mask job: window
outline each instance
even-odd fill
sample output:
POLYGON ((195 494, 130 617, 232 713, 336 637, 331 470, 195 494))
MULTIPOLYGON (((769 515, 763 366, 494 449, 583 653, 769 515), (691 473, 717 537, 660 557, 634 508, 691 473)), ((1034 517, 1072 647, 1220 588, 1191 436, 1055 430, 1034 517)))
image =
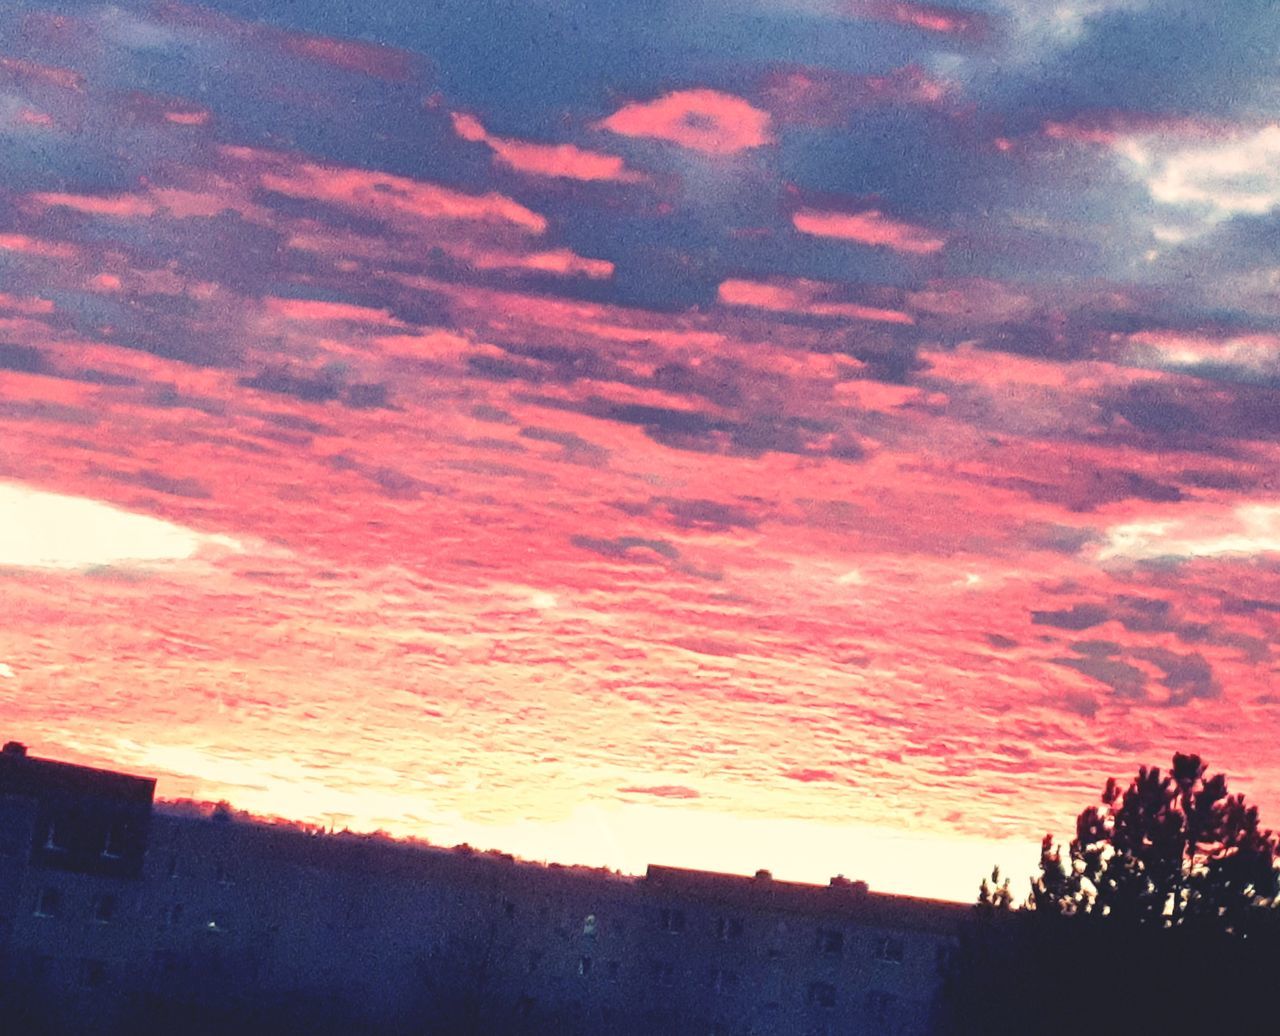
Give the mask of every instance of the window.
POLYGON ((662 909, 660 916, 660 926, 662 930, 674 934, 682 933, 685 928, 686 920, 685 911, 676 909, 662 909))
POLYGON ((535 973, 538 969, 542 960, 543 955, 542 951, 536 949, 529 951, 527 969, 529 974, 535 973))
POLYGON ((125 833, 122 824, 112 824, 107 831, 102 856, 109 859, 121 859, 124 854, 125 833))
POLYGON ((509 900, 503 900, 503 908, 504 914, 507 919, 514 919, 516 912, 516 904, 509 900))
POLYGON ((233 885, 233 881, 228 870, 223 863, 219 862, 216 866, 215 871, 215 879, 218 884, 225 886, 233 885))
POLYGON ((949 967, 954 957, 955 949, 953 945, 946 943, 938 943, 935 947, 935 964, 937 969, 940 973, 946 971, 949 967))
POLYGON ((48 824, 44 849, 58 851, 66 851, 69 847, 66 840, 67 833, 65 825, 51 820, 48 824))
POLYGON ((609 979, 615 980, 619 977, 620 971, 620 962, 616 960, 609 960, 606 964, 606 972, 609 979))
POLYGON ((597 930, 597 921, 595 915, 591 914, 586 916, 583 923, 582 933, 584 937, 594 938, 597 930))
POLYGON ((670 961, 650 961, 650 977, 654 984, 668 986, 674 984, 675 976, 675 967, 670 961))
POLYGON ((583 956, 579 958, 578 969, 578 974, 583 977, 587 977, 591 974, 592 966, 592 958, 588 956, 583 956))
POLYGON ((162 924, 166 927, 172 927, 178 924, 181 920, 183 912, 183 904, 172 904, 164 908, 162 912, 162 924))
POLYGON ((710 985, 712 990, 718 994, 727 994, 735 992, 738 986, 738 976, 736 972, 719 968, 712 970, 710 985))
POLYGON ((80 977, 81 985, 86 988, 98 988, 105 984, 106 978, 106 966, 102 961, 84 958, 81 962, 80 977))
POLYGON ((741 937, 743 932, 743 925, 741 920, 737 918, 720 917, 716 919, 715 928, 716 937, 721 941, 728 941, 735 940, 741 937))
POLYGON ((809 1005, 827 1008, 834 1008, 836 1001, 836 991, 834 986, 825 982, 813 982, 808 985, 806 1000, 809 1005))
POLYGON ((817 950, 827 956, 842 956, 844 945, 844 935, 842 931, 836 930, 820 929, 817 934, 817 950))
POLYGON ((892 994, 882 991, 874 990, 867 993, 866 1001, 866 1011, 869 1017, 878 1024, 886 1022, 893 1009, 896 999, 892 994))
POLYGON ((62 907, 62 895, 60 890, 53 888, 44 888, 39 893, 35 910, 35 916, 52 918, 60 915, 62 907))
POLYGON ((169 878, 176 878, 180 876, 179 860, 177 854, 171 854, 168 859, 166 872, 169 878))
POLYGON ((883 936, 876 941, 875 959, 880 962, 902 964, 904 957, 904 947, 901 939, 890 936, 883 936))
POLYGON ((536 998, 529 996, 522 996, 517 1003, 516 1010, 518 1017, 523 1018, 528 1018, 532 1016, 536 1008, 537 1002, 536 998))
POLYGON ((115 917, 117 906, 116 896, 112 894, 101 894, 94 900, 93 915, 94 922, 103 924, 110 923, 115 917))

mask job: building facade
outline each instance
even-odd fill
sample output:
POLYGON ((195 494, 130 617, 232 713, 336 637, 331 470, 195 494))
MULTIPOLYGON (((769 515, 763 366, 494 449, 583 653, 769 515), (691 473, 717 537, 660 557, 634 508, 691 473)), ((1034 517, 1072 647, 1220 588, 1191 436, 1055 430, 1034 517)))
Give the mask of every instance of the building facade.
POLYGON ((654 866, 642 877, 517 861, 508 856, 237 818, 228 811, 153 805, 154 780, 33 758, 12 744, 0 756, 0 974, 9 996, 0 1008, 33 1032, 321 1032, 741 1036, 926 1033, 940 973, 967 910, 964 906, 870 892, 862 883, 835 879, 826 887, 654 866))

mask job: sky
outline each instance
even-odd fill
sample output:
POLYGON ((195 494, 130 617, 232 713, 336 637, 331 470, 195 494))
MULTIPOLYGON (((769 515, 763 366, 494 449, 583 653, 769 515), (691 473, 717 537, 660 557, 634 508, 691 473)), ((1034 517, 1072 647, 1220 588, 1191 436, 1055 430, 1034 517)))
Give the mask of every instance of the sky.
POLYGON ((0 729, 38 754, 159 775, 160 796, 228 800, 247 810, 638 872, 650 861, 822 881, 839 872, 885 890, 968 900, 994 861, 1025 874, 1047 830, 1065 839, 1106 780, 1193 750, 1280 824, 1276 630, 1280 615, 1280 83, 1280 7, 1267 0, 974 0, 965 8, 892 0, 512 0, 79 3, 10 0, 0 12, 0 729))

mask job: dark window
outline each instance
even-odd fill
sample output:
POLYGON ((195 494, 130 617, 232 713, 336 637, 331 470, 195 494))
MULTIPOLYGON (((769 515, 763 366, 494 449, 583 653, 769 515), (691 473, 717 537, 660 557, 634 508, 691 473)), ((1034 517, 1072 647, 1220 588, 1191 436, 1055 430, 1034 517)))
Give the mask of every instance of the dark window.
POLYGON ((93 920, 98 923, 109 923, 114 919, 117 907, 117 901, 114 894, 101 894, 94 901, 93 920))
POLYGON ((624 926, 621 919, 616 918, 611 921, 611 929, 614 935, 621 936, 624 931, 624 926))
POLYGON ((98 960, 86 959, 81 962, 81 971, 80 975, 82 987, 90 988, 98 988, 105 984, 107 974, 105 964, 98 960))
POLYGON ((62 895, 60 890, 53 888, 44 888, 39 893, 34 913, 40 917, 57 917, 62 912, 62 895))
POLYGON ((162 922, 164 926, 169 927, 177 925, 181 920, 183 912, 183 908, 182 904, 171 904, 162 911, 162 922))
POLYGON ((710 984, 713 991, 720 994, 726 994, 736 992, 738 985, 738 976, 736 972, 723 969, 713 969, 710 984))
POLYGON ((667 986, 672 985, 675 979, 675 968, 671 962, 654 960, 650 962, 650 977, 655 984, 667 986))
POLYGON ((876 941, 875 959, 882 962, 901 964, 904 958, 904 946, 901 939, 890 936, 883 936, 876 941))
POLYGON ((66 832, 65 825, 50 820, 47 828, 45 846, 46 850, 66 851, 69 847, 66 840, 66 832))
POLYGON ((825 1008, 831 1008, 835 1006, 836 998, 836 991, 834 986, 829 983, 821 982, 813 982, 808 985, 806 1000, 808 1004, 825 1008))
POLYGON ((123 826, 114 824, 109 827, 102 852, 103 856, 112 859, 119 859, 123 857, 125 841, 123 826))
POLYGON ((743 932, 743 925, 741 919, 721 917, 716 919, 715 929, 716 937, 722 941, 729 941, 739 939, 743 932))
POLYGON ((866 999, 866 1010, 871 1019, 878 1023, 886 1022, 894 1007, 896 999, 892 994, 882 991, 875 990, 868 992, 866 999))
POLYGON ((537 971, 540 965, 543 955, 541 950, 529 950, 527 970, 531 974, 537 971))
POLYGON ((223 863, 217 863, 215 870, 215 880, 220 884, 224 886, 230 886, 233 882, 230 873, 223 863))
POLYGON ((611 960, 607 962, 606 967, 607 976, 611 979, 617 979, 620 972, 620 962, 616 960, 611 960))
POLYGON ((844 936, 843 932, 836 930, 821 929, 818 933, 817 940, 817 949, 826 956, 838 956, 843 953, 844 945, 844 936))
POLYGON ((685 928, 686 920, 685 911, 676 909, 662 909, 660 916, 660 927, 665 931, 671 933, 682 933, 685 928))
POLYGON ((169 856, 167 864, 167 875, 171 878, 176 878, 180 875, 178 856, 175 854, 169 856))
POLYGON ((591 975, 592 965, 592 958, 587 956, 583 956, 579 958, 578 971, 578 975, 585 977, 591 975))
POLYGON ((530 996, 522 996, 517 1004, 517 1015, 522 1018, 528 1018, 534 1013, 537 1003, 536 999, 530 996))
POLYGON ((507 919, 514 919, 516 912, 516 904, 506 899, 503 903, 504 914, 507 919))
POLYGON ((951 963, 954 955, 954 948, 951 944, 945 943, 938 943, 935 947, 935 964, 938 971, 941 972, 945 971, 951 963))

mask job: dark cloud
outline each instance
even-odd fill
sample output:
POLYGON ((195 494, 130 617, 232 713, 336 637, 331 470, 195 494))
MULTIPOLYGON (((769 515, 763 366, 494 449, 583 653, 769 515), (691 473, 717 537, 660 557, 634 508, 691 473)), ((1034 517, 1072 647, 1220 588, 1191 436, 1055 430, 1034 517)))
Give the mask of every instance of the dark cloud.
POLYGON ((1105 606, 1094 604, 1075 604, 1069 610, 1032 610, 1032 622, 1039 625, 1045 625, 1070 630, 1082 630, 1104 623, 1112 617, 1105 606))
POLYGON ((348 384, 343 373, 336 368, 315 372, 300 371, 287 365, 266 366, 257 374, 239 379, 239 385, 256 390, 290 396, 309 403, 325 403, 338 401, 353 409, 389 409, 389 388, 383 384, 367 383, 348 384))
POLYGON ((1092 679, 1111 687, 1118 697, 1133 700, 1143 700, 1146 695, 1147 675, 1143 670, 1122 661, 1103 657, 1088 656, 1080 658, 1058 657, 1051 659, 1054 664, 1073 669, 1092 679))
POLYGON ((738 528, 755 528, 759 523, 759 519, 745 509, 734 505, 709 500, 662 497, 653 501, 669 513, 674 523, 681 528, 694 528, 710 530, 724 530, 738 528))
POLYGON ((624 558, 630 560, 655 560, 652 555, 671 561, 679 560, 680 556, 679 549, 666 541, 639 537, 598 538, 581 535, 573 535, 570 541, 573 545, 610 558, 624 558))
POLYGON ((523 438, 535 441, 552 443, 563 447, 563 458, 571 462, 596 465, 603 464, 608 460, 609 454, 605 449, 572 432, 531 426, 521 428, 519 434, 523 438))
POLYGON ((1168 705, 1183 705, 1194 699, 1212 699, 1221 695, 1221 688, 1208 661, 1199 653, 1183 655, 1161 648, 1143 648, 1133 650, 1133 656, 1149 661, 1162 670, 1163 674, 1159 681, 1168 690, 1168 705))

